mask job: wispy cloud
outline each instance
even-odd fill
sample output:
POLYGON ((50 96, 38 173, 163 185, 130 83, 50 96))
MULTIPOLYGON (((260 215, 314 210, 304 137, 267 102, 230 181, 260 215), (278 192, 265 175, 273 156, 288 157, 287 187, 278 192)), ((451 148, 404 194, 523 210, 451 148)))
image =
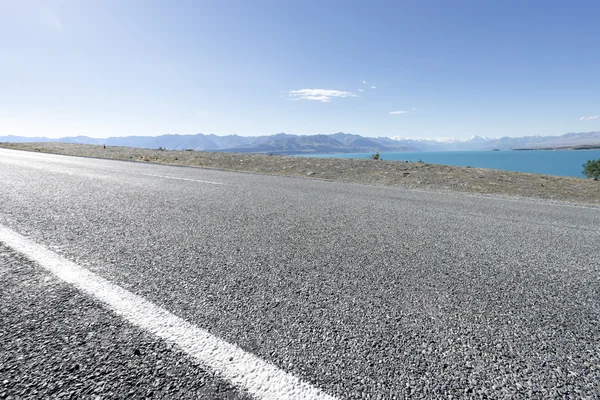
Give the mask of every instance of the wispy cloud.
POLYGON ((600 115, 598 115, 596 116, 581 117, 580 119, 581 121, 590 120, 600 120, 600 115))
POLYGON ((290 100, 304 100, 319 101, 325 103, 331 102, 335 98, 360 97, 353 93, 344 91, 324 89, 301 89, 299 90, 293 90, 289 92, 290 100))
POLYGON ((400 115, 407 114, 410 112, 405 110, 400 110, 398 111, 393 111, 388 113, 391 115, 400 115))
POLYGON ((363 92, 363 89, 356 89, 360 92, 363 92))
POLYGON ((371 89, 376 89, 376 86, 370 86, 371 89))
POLYGON ((367 81, 363 80, 362 81, 363 84, 367 84, 367 81))
POLYGON ((60 31, 65 31, 64 25, 63 25, 61 20, 54 10, 48 7, 44 7, 39 10, 38 15, 40 20, 43 25, 50 29, 60 31))

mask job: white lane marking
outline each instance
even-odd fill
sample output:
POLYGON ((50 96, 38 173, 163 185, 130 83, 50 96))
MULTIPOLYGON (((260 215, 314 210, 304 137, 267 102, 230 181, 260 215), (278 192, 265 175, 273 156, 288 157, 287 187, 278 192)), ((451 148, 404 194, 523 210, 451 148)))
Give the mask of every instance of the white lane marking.
POLYGON ((335 400, 335 398, 265 361, 247 352, 172 314, 166 310, 122 288, 70 261, 10 229, 0 225, 0 241, 36 262, 59 278, 103 302, 116 313, 131 323, 147 330, 165 340, 176 344, 187 353, 234 384, 247 390, 250 394, 259 399, 298 399, 335 400))
POLYGON ((210 184, 221 185, 226 185, 226 184, 218 182, 201 180, 194 179, 169 176, 158 175, 154 174, 140 173, 132 172, 135 174, 153 177, 157 177, 161 178, 172 179, 197 182, 210 184))

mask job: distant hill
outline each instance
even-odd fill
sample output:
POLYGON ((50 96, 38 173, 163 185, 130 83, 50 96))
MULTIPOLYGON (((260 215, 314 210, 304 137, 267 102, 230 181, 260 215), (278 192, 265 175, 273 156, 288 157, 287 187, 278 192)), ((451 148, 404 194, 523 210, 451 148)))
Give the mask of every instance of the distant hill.
POLYGON ((338 153, 389 151, 402 151, 419 150, 388 138, 366 138, 356 135, 341 133, 330 135, 292 135, 284 133, 274 135, 254 137, 246 137, 235 135, 222 136, 201 134, 191 135, 134 136, 124 137, 111 137, 104 139, 93 138, 82 136, 53 139, 38 137, 0 136, 0 142, 53 142, 91 144, 105 144, 109 146, 123 146, 154 149, 161 148, 175 150, 192 149, 200 151, 220 151, 258 153, 289 154, 338 153))
POLYGON ((176 150, 191 149, 202 151, 220 151, 254 153, 292 154, 343 153, 391 152, 410 151, 447 151, 532 149, 551 148, 572 148, 584 146, 600 146, 600 132, 570 133, 559 136, 504 137, 497 139, 475 136, 467 140, 446 139, 442 140, 405 138, 399 137, 392 138, 382 137, 374 138, 340 132, 327 135, 294 135, 283 133, 268 136, 248 137, 236 135, 219 136, 211 134, 144 136, 112 137, 101 139, 82 136, 53 139, 38 137, 0 136, 0 142, 54 142, 92 144, 105 144, 109 146, 123 146, 154 149, 161 148, 176 150))

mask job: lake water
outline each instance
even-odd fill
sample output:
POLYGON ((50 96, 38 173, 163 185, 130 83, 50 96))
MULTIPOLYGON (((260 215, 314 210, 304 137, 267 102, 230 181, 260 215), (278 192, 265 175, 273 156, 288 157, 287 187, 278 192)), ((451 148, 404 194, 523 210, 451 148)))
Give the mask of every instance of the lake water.
MULTIPOLYGON (((421 160, 426 163, 459 166, 465 166, 544 174, 563 176, 582 177, 582 164, 591 159, 600 159, 600 150, 557 150, 549 151, 539 150, 537 151, 471 151, 449 152, 384 152, 380 153, 382 160, 408 161, 417 161, 421 160)), ((323 154, 309 155, 309 157, 362 158, 370 158, 373 153, 349 153, 347 154, 323 154)))

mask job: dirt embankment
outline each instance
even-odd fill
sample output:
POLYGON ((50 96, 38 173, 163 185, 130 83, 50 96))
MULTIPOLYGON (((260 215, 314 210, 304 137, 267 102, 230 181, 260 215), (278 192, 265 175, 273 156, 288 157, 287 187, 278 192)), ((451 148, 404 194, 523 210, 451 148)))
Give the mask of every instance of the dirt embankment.
MULTIPOLYGON (((287 156, 273 156, 262 154, 224 153, 214 152, 154 150, 123 147, 108 147, 106 154, 108 159, 148 162, 288 176, 295 176, 388 186, 494 194, 540 198, 582 203, 600 204, 600 182, 589 179, 562 177, 477 168, 447 166, 421 163, 375 160, 328 158, 314 158, 287 156)), ((87 157, 103 157, 103 146, 56 143, 0 143, 0 147, 14 149, 87 157)))

